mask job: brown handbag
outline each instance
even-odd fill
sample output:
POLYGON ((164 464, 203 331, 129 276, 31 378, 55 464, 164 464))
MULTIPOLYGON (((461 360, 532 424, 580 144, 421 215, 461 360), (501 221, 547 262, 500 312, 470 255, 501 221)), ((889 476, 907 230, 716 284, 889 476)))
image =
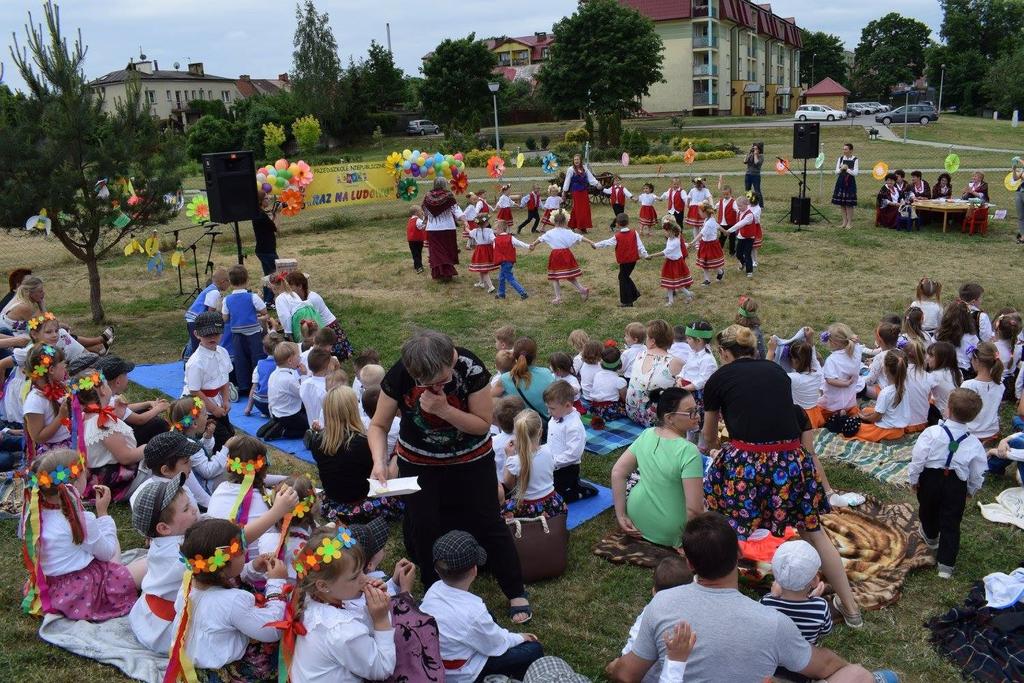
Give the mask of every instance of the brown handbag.
POLYGON ((567 514, 560 514, 553 517, 516 518, 507 520, 519 558, 523 580, 528 583, 561 576, 567 567, 568 545, 567 514))

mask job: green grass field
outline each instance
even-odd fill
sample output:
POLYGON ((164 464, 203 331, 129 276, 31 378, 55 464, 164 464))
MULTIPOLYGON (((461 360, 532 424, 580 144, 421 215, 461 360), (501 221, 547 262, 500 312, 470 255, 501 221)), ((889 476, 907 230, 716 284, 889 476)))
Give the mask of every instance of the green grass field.
MULTIPOLYGON (((905 310, 919 277, 926 274, 944 283, 947 302, 964 280, 978 280, 986 287, 985 306, 990 311, 1021 304, 1013 221, 993 221, 987 238, 941 233, 932 226, 919 233, 897 233, 873 227, 870 205, 877 184, 862 173, 861 205, 854 230, 840 231, 821 222, 799 231, 784 223, 783 209, 796 188, 793 179, 765 172, 766 239, 757 276, 751 282, 730 270, 723 285, 696 289, 696 302, 664 309, 658 285, 659 261, 641 264, 634 276, 643 294, 636 309, 617 309, 615 263, 609 251, 578 251, 586 283, 595 289, 591 300, 581 305, 570 296, 562 307, 550 306, 543 251, 520 258, 516 274, 531 294, 529 301, 496 301, 471 285, 466 252, 457 282, 445 287, 413 273, 404 239, 404 204, 398 202, 359 210, 310 210, 280 221, 279 254, 296 257, 341 320, 356 348, 376 347, 387 365, 396 359, 400 345, 414 328, 426 326, 444 330, 492 364, 494 328, 509 323, 537 340, 542 356, 568 348, 567 333, 580 326, 597 338, 619 338, 627 322, 664 318, 674 325, 705 316, 718 329, 731 322, 738 295, 751 294, 760 300, 764 332, 786 336, 805 323, 819 329, 839 319, 867 339, 881 315, 905 310)), ((857 632, 840 626, 824 643, 849 659, 873 667, 894 667, 907 681, 958 681, 958 673, 929 647, 923 621, 962 601, 972 582, 993 571, 1009 571, 1019 559, 1021 531, 984 522, 972 502, 964 521, 964 541, 955 579, 942 582, 931 569, 913 572, 897 605, 866 615, 867 627, 857 632)), ((604 665, 619 653, 633 619, 650 597, 650 571, 612 565, 591 555, 593 544, 616 525, 610 510, 570 534, 570 568, 562 578, 529 587, 536 615, 530 626, 551 653, 563 656, 587 675, 599 678, 604 665)), ((171 271, 158 278, 145 273, 145 258, 117 256, 103 265, 104 302, 119 337, 114 350, 140 363, 176 360, 185 337, 177 279, 171 271)), ((0 547, 0 668, 3 680, 54 683, 84 679, 125 680, 116 672, 43 644, 35 634, 39 621, 21 614, 18 607, 23 576, 14 522, 1 522, 0 547)), ((86 273, 52 246, 17 235, 0 235, 0 253, 17 253, 47 281, 49 305, 77 328, 89 332, 86 273)), ((924 168, 941 167, 943 151, 859 139, 854 142, 869 166, 878 160, 924 168)), ((913 495, 826 460, 825 466, 836 488, 859 490, 887 501, 913 501, 913 495)), ((634 188, 647 177, 664 190, 668 174, 737 172, 738 161, 666 168, 632 167, 620 170, 645 176, 626 180, 634 188)), ((790 141, 788 129, 732 132, 737 145, 755 134, 768 142, 768 155, 783 155, 790 141)), ((617 454, 601 457, 585 456, 584 475, 606 485, 617 454)), ((839 218, 829 204, 832 175, 809 178, 812 197, 831 219, 839 218)), ((495 582, 485 577, 478 587, 502 624, 509 625, 495 582)), ((861 128, 847 130, 825 129, 823 139, 832 164, 841 142, 861 128)), ((140 546, 124 507, 115 511, 124 548, 140 546)), ((964 154, 964 166, 1006 165, 1002 155, 964 154)), ((976 500, 989 503, 1010 480, 989 481, 976 500)), ((283 455, 274 460, 283 471, 309 471, 309 466, 283 455)), ((214 252, 214 261, 230 264, 235 246, 224 241, 214 252)), ((537 174, 538 169, 509 170, 509 178, 518 189, 526 184, 516 178, 537 174)), ((598 206, 594 222, 601 227, 610 220, 610 209, 598 206)), ((993 183, 994 202, 1005 207, 1009 194, 993 183)), ((395 530, 389 561, 397 559, 401 542, 395 530)), ((476 180, 483 172, 472 169, 473 185, 491 187, 495 181, 476 180)), ((656 250, 658 238, 648 237, 645 243, 656 250)), ((742 178, 725 176, 736 187, 742 178)), ((1005 430, 1012 411, 1004 413, 1005 430)), ((135 387, 134 396, 149 395, 135 387)))
MULTIPOLYGON (((999 149, 1024 149, 1024 124, 1014 128, 1008 118, 995 121, 990 118, 969 117, 943 113, 938 120, 925 126, 910 126, 908 130, 908 138, 936 142, 946 142, 955 137, 961 144, 999 149)), ((902 125, 893 124, 893 131, 902 136, 902 125)), ((1003 162, 1009 166, 1009 157, 1003 162)))

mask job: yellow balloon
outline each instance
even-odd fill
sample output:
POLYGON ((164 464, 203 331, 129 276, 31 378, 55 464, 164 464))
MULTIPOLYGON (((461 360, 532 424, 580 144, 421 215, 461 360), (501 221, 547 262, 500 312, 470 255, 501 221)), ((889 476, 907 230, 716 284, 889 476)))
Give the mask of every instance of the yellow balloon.
POLYGON ((411 158, 412 154, 411 150, 407 149, 403 149, 402 155, 403 159, 407 160, 411 158))
POLYGON ((888 165, 884 162, 879 162, 873 167, 872 174, 873 178, 880 181, 884 179, 887 174, 889 170, 888 165))
POLYGON ((1014 181, 1013 173, 1012 171, 1006 175, 1004 179, 1004 186, 1008 191, 1013 192, 1017 191, 1021 184, 1024 178, 1015 180, 1014 181))
POLYGON ((522 168, 525 161, 525 154, 520 152, 516 158, 516 168, 522 168))

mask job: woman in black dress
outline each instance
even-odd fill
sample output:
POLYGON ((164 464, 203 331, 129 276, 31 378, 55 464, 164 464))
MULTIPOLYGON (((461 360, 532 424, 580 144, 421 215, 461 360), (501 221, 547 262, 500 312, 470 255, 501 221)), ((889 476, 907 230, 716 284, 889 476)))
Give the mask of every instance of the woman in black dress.
POLYGON ((831 201, 835 205, 840 207, 843 219, 840 228, 852 228, 853 213, 857 203, 857 192, 856 177, 859 172, 859 163, 857 157, 853 155, 853 146, 850 142, 843 145, 843 155, 837 159, 835 172, 837 176, 831 201))
MULTIPOLYGON (((275 220, 278 208, 273 198, 261 190, 257 192, 258 200, 258 209, 252 221, 253 230, 255 238, 254 253, 261 265, 263 276, 273 274, 276 270, 276 261, 278 257, 276 250, 276 236, 277 230, 275 220)), ((263 297, 266 304, 272 307, 274 303, 274 295, 268 287, 263 286, 263 297)))

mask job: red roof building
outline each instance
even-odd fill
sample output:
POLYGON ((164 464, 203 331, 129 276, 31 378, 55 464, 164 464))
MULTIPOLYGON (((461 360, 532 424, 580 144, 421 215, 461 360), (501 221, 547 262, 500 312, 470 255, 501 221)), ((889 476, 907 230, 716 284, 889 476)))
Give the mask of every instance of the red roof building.
POLYGON ((279 75, 276 79, 253 79, 247 74, 240 75, 236 83, 238 89, 243 98, 247 98, 257 95, 272 95, 284 91, 291 91, 291 86, 287 72, 279 75))

